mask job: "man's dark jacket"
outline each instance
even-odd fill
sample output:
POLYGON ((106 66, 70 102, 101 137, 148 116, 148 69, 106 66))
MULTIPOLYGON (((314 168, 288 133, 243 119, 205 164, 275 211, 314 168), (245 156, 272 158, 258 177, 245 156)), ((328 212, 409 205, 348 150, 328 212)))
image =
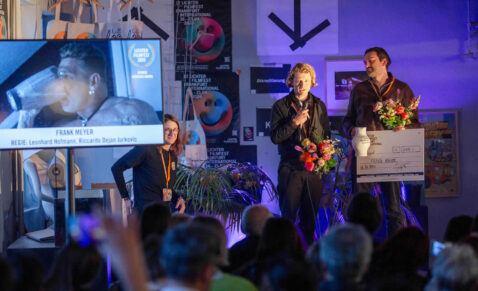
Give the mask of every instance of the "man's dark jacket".
MULTIPOLYGON (((294 149, 295 145, 300 145, 305 136, 304 130, 293 122, 293 119, 297 113, 291 103, 295 103, 295 108, 300 109, 301 106, 293 91, 290 94, 275 102, 272 109, 271 134, 271 139, 274 144, 278 144, 278 148, 281 159, 281 165, 284 163, 290 163, 299 165, 303 167, 300 161, 300 152, 294 149)), ((315 132, 319 138, 330 138, 331 135, 328 120, 328 115, 325 105, 320 99, 309 93, 308 99, 305 101, 309 110, 310 119, 302 126, 307 130, 312 122, 310 133, 315 132)))
MULTIPOLYGON (((391 73, 388 73, 388 78, 382 88, 377 88, 370 79, 364 81, 356 85, 352 90, 348 107, 348 110, 343 121, 343 128, 349 139, 351 139, 351 132, 354 127, 367 127, 367 131, 385 130, 385 128, 377 113, 373 112, 373 108, 379 100, 379 96, 376 93, 381 94, 385 93, 391 83, 392 84, 387 94, 382 95, 382 101, 391 98, 395 101, 400 101, 403 106, 409 106, 415 99, 413 92, 407 84, 396 79, 395 79, 392 85, 393 76, 391 73)), ((411 124, 406 126, 406 128, 419 128, 420 126, 418 119, 418 110, 413 110, 414 115, 411 119, 411 124)))

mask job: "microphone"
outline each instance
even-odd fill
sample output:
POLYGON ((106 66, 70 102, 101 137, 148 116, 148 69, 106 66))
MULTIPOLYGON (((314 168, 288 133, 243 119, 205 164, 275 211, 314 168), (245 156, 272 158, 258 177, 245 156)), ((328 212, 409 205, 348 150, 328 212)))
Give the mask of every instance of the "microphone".
MULTIPOLYGON (((308 108, 308 104, 305 100, 304 102, 302 102, 301 110, 304 110, 308 108)), ((302 125, 304 124, 300 124, 300 130, 302 130, 302 125)))
POLYGON ((308 104, 305 100, 302 104, 302 110, 304 110, 308 108, 308 104))

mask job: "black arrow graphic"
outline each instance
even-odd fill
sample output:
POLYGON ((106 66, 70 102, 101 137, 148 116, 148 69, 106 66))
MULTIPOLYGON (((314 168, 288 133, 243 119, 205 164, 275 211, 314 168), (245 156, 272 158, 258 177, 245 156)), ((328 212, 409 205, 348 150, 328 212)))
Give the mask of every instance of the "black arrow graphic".
MULTIPOLYGON (((141 17, 141 21, 158 35, 164 40, 166 40, 169 38, 169 34, 162 29, 153 22, 153 21, 143 14, 143 8, 140 8, 141 17)), ((137 7, 133 7, 131 10, 131 17, 135 19, 138 19, 138 11, 137 7)), ((123 16, 123 21, 127 21, 127 16, 123 16)))
POLYGON ((294 51, 299 47, 304 47, 307 42, 312 38, 330 25, 330 23, 328 19, 325 20, 318 25, 303 36, 301 36, 301 22, 300 15, 301 11, 300 4, 300 0, 294 0, 294 31, 286 24, 276 15, 272 12, 268 16, 274 24, 275 24, 291 38, 294 42, 290 46, 291 50, 294 51))

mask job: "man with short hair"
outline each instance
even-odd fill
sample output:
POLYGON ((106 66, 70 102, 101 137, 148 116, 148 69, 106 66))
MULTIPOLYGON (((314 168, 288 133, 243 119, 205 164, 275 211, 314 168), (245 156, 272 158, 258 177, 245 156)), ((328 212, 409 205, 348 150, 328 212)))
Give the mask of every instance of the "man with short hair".
POLYGON ((212 230, 215 236, 209 239, 219 239, 220 243, 220 255, 217 264, 216 272, 209 290, 214 291, 230 290, 231 291, 257 291, 257 289, 248 279, 235 275, 222 272, 229 264, 227 246, 227 238, 226 233, 222 224, 218 219, 210 216, 197 216, 192 219, 191 224, 200 226, 212 230))
MULTIPOLYGON (((343 121, 344 130, 348 138, 352 139, 355 134, 355 127, 366 127, 368 131, 386 130, 377 113, 373 111, 374 105, 380 101, 385 101, 390 99, 395 101, 399 100, 403 106, 409 106, 415 101, 415 97, 409 86, 405 83, 396 79, 388 70, 391 60, 388 54, 383 48, 378 47, 374 47, 366 50, 363 58, 369 79, 362 82, 356 85, 351 92, 350 99, 347 112, 343 121)), ((366 192, 369 193, 374 189, 380 189, 386 210, 385 216, 387 223, 388 235, 390 236, 405 224, 405 217, 401 208, 400 182, 362 183, 357 183, 356 178, 356 157, 352 155, 352 193, 366 192)), ((418 108, 413 113, 414 115, 411 120, 411 124, 404 127, 398 127, 394 130, 403 130, 406 128, 416 128, 420 127, 418 119, 418 108)))
POLYGON ((260 236, 263 228, 266 222, 272 215, 268 208, 259 204, 251 205, 245 208, 242 214, 241 223, 241 231, 248 236, 253 235, 260 236))
POLYGON ((227 270, 233 272, 254 258, 256 254, 262 230, 266 222, 272 215, 270 211, 263 205, 250 205, 243 210, 241 221, 241 230, 246 236, 245 238, 235 243, 229 250, 229 259, 230 265, 227 270))
POLYGON ((160 260, 166 274, 168 280, 166 285, 160 290, 188 290, 209 291, 216 269, 216 265, 221 257, 221 249, 220 242, 213 230, 199 225, 191 224, 182 224, 168 230, 163 238, 161 249, 160 260))
POLYGON ((329 121, 325 105, 321 100, 310 93, 310 89, 316 85, 316 75, 312 66, 305 63, 298 63, 291 70, 286 80, 286 85, 293 88, 290 94, 275 102, 272 109, 271 132, 271 139, 273 143, 278 145, 280 160, 278 175, 279 204, 282 216, 295 223, 297 216, 299 217, 299 227, 302 232, 307 243, 311 244, 314 240, 315 224, 320 200, 323 190, 323 183, 320 175, 306 170, 304 166, 304 162, 300 160, 300 152, 293 147, 300 146, 303 140, 314 136, 320 139, 330 138, 329 121))
POLYGON ((365 229, 361 225, 347 224, 334 226, 320 241, 319 253, 320 259, 324 264, 326 268, 326 280, 319 285, 319 290, 362 290, 362 286, 361 281, 371 260, 372 250, 372 239, 365 229))
MULTIPOLYGON (((123 125, 159 124, 160 120, 152 107, 147 103, 141 100, 132 98, 108 96, 108 88, 106 80, 106 64, 104 55, 95 45, 88 44, 69 43, 60 48, 60 61, 57 72, 58 78, 50 87, 52 95, 61 95, 59 102, 61 109, 65 112, 56 120, 46 126, 64 127, 123 125)), ((45 126, 34 124, 35 119, 42 109, 19 110, 19 119, 17 127, 24 128, 45 126)))

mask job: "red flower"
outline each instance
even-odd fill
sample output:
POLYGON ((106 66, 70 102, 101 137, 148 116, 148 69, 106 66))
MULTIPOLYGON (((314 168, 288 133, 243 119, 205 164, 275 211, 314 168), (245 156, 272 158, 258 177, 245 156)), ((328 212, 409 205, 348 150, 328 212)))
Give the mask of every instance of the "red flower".
POLYGON ((300 159, 306 163, 308 162, 312 162, 316 159, 312 157, 310 153, 306 152, 304 152, 300 155, 300 159))
POLYGON ((407 119, 409 118, 409 114, 407 112, 403 112, 401 115, 402 119, 406 120, 407 119))
POLYGON ((331 159, 331 155, 329 154, 326 155, 325 156, 324 154, 323 159, 327 161, 331 159))
POLYGON ((404 113, 405 108, 403 107, 405 106, 398 106, 396 109, 397 114, 401 114, 404 113))
POLYGON ((304 164, 306 170, 308 171, 312 171, 314 168, 314 163, 312 162, 305 162, 305 166, 304 164))

